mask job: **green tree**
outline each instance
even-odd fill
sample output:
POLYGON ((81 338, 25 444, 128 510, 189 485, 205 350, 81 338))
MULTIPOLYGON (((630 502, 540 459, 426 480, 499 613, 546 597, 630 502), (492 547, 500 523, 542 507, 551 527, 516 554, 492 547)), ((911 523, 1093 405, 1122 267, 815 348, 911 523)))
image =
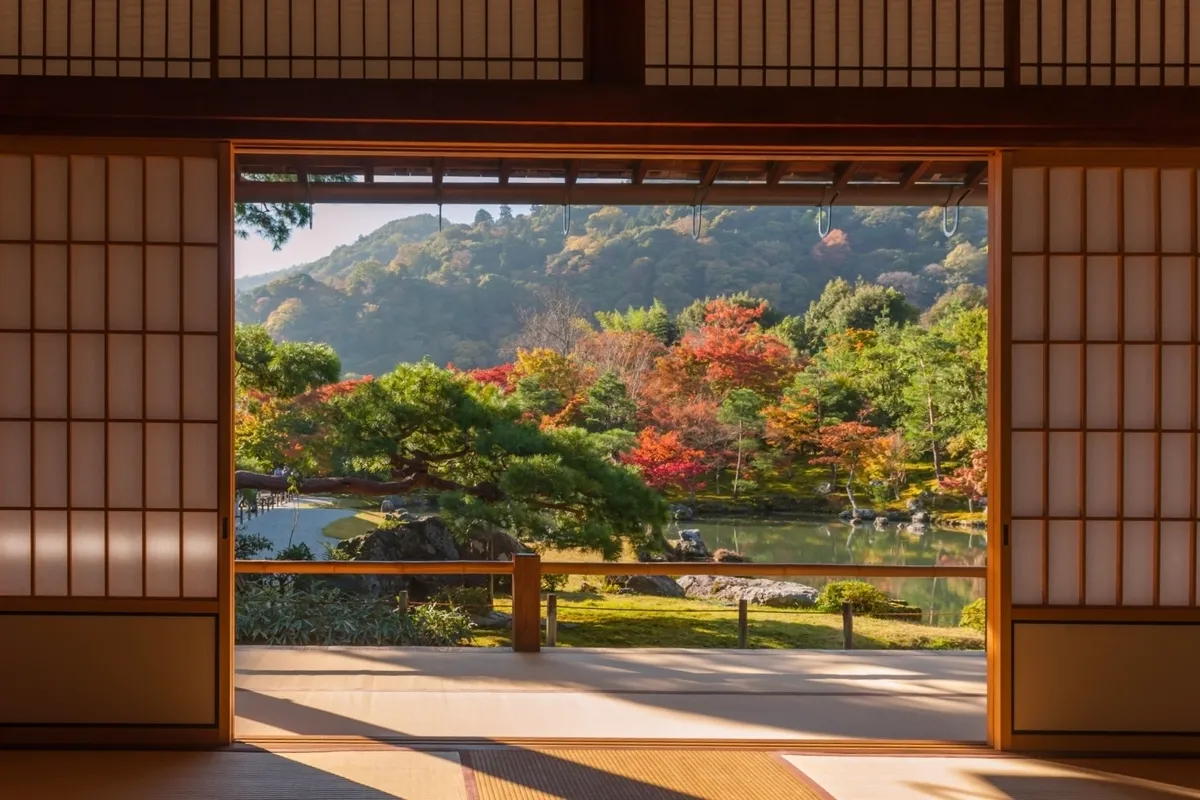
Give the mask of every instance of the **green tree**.
MULTIPOLYGON (((522 412, 504 395, 465 376, 425 362, 401 367, 378 379, 339 384, 336 391, 323 390, 285 402, 287 448, 299 454, 290 460, 301 474, 293 488, 303 493, 403 494, 421 492, 437 495, 439 507, 458 530, 479 523, 505 528, 530 544, 595 549, 614 559, 626 541, 636 547, 652 546, 666 517, 666 502, 633 472, 602 453, 612 444, 599 441, 580 427, 542 430, 523 420, 522 412), (296 430, 313 431, 313 436, 295 441, 296 430)), ((239 471, 237 488, 287 490, 289 478, 239 471)))
POLYGON ((625 312, 596 312, 595 316, 602 330, 615 333, 644 332, 650 333, 665 345, 674 344, 678 337, 677 327, 665 305, 656 298, 650 307, 637 308, 631 307, 625 312))
POLYGON ((494 219, 490 212, 483 208, 480 208, 477 212, 474 219, 474 223, 476 226, 481 225, 490 225, 494 223, 494 219))
MULTIPOLYGON (((294 229, 312 225, 314 215, 313 206, 308 203, 234 203, 235 233, 239 238, 247 239, 252 234, 258 235, 271 243, 273 250, 278 251, 289 241, 294 229)), ((268 175, 254 174, 242 176, 247 180, 271 182, 296 182, 297 175, 268 175)), ((306 178, 313 183, 337 182, 342 183, 355 181, 354 175, 310 175, 306 178)))
POLYGON ((629 395, 626 387, 614 372, 604 372, 587 391, 585 401, 580 408, 587 429, 594 432, 601 432, 613 429, 630 429, 634 426, 637 410, 636 404, 629 395))
POLYGON ((764 398, 751 389, 739 388, 731 391, 722 402, 718 410, 718 421, 737 429, 737 445, 733 491, 734 498, 739 497, 739 492, 744 454, 755 442, 746 442, 747 434, 760 432, 763 422, 763 410, 766 404, 764 398))
POLYGON ((541 378, 537 376, 527 376, 517 380, 513 396, 514 401, 521 410, 537 416, 552 415, 563 409, 569 398, 565 397, 563 393, 554 388, 544 386, 541 378))
POLYGON ((804 316, 805 332, 811 347, 820 348, 827 336, 850 329, 867 330, 874 329, 882 319, 902 326, 914 322, 919 316, 919 310, 907 301, 904 296, 891 287, 869 284, 860 280, 852 286, 844 279, 838 278, 827 284, 819 299, 813 302, 804 316))
POLYGON ((285 342, 277 345, 262 325, 236 325, 235 330, 235 349, 236 381, 239 387, 283 397, 292 397, 302 393, 337 381, 341 373, 341 364, 336 352, 327 344, 307 342, 285 342))

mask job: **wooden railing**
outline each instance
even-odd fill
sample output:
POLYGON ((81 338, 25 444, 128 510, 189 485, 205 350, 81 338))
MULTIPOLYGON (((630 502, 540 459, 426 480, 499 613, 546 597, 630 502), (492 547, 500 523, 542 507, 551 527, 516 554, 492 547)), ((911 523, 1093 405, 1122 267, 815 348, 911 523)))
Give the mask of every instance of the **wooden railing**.
POLYGON ((537 554, 518 554, 510 561, 313 561, 238 560, 235 569, 238 574, 342 575, 512 575, 512 648, 518 652, 538 652, 541 648, 541 575, 708 575, 730 577, 803 577, 808 576, 874 578, 987 578, 987 568, 974 566, 908 566, 790 563, 666 562, 543 562, 537 554))

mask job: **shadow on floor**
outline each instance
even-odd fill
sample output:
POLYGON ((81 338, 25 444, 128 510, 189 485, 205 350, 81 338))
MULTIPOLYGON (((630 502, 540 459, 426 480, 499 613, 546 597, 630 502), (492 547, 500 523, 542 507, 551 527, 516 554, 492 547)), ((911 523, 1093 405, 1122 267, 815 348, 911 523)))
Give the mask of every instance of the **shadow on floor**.
POLYGON ((1103 774, 1062 776, 973 773, 971 777, 988 785, 988 790, 973 790, 924 782, 907 784, 908 788, 916 790, 929 800, 1048 800, 1165 800, 1195 799, 1200 796, 1194 791, 1182 787, 1154 786, 1131 782, 1120 776, 1103 774))
MULTIPOLYGON (((467 751, 462 752, 468 771, 468 781, 472 773, 490 774, 497 779, 535 791, 542 791, 550 774, 553 786, 585 787, 584 794, 570 794, 572 800, 704 800, 700 796, 684 793, 558 758, 545 752, 537 752, 496 744, 509 753, 523 753, 527 757, 521 760, 474 757, 467 751)), ((238 715, 303 735, 355 736, 387 744, 395 744, 399 732, 268 696, 239 692, 254 696, 251 704, 239 703, 238 715)), ((435 756, 460 758, 459 752, 429 752, 435 756)), ((473 800, 477 797, 472 791, 468 796, 473 800)), ((320 794, 312 794, 313 798, 325 798, 320 794)), ((473 742, 474 747, 487 743, 473 742)))

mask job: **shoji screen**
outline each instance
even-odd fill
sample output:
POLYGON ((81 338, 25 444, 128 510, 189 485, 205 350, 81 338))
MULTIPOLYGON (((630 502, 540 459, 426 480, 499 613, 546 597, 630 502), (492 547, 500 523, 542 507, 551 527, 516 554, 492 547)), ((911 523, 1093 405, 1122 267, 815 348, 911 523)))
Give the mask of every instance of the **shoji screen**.
POLYGON ((0 138, 0 350, 5 384, 0 390, 0 634, 6 643, 0 682, 25 688, 0 704, 0 725, 192 725, 215 730, 221 721, 218 663, 228 649, 221 639, 229 578, 229 546, 221 530, 229 499, 230 179, 228 149, 213 145, 128 147, 54 141, 7 143, 0 138))
POLYGON ((579 80, 583 78, 584 0, 214 0, 219 3, 219 77, 385 79, 579 80))
POLYGON ((1119 735, 1133 738, 1200 733, 1200 698, 1190 666, 1200 647, 1200 612, 1197 608, 1198 385, 1197 170, 1198 156, 1068 153, 1062 156, 1017 153, 1006 173, 1003 321, 1009 348, 1003 383, 1009 421, 1002 460, 1008 484, 1006 516, 1012 613, 1012 724, 1016 735, 1119 735))
POLYGON ((1004 76, 1004 0, 646 0, 646 83, 656 85, 970 87, 1002 86, 1004 76))
POLYGON ((1200 84, 1200 0, 1020 0, 1020 80, 1021 84, 1062 85, 1190 86, 1200 84))

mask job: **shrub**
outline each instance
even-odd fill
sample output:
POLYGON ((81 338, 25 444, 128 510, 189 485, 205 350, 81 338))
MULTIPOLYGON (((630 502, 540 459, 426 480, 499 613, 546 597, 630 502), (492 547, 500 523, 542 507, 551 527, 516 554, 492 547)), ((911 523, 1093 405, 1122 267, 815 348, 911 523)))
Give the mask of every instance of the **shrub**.
POLYGON ((986 598, 978 598, 965 606, 961 613, 960 622, 960 626, 974 630, 981 633, 985 633, 987 625, 986 602, 986 598))
POLYGON ((250 534, 238 531, 235 535, 235 558, 240 560, 251 559, 264 551, 268 552, 273 550, 273 543, 269 538, 258 534, 250 534))
POLYGON ((487 589, 482 587, 451 586, 440 589, 433 597, 433 603, 439 606, 447 606, 452 609, 464 611, 469 614, 483 614, 491 610, 487 589))
POLYGON ((892 602, 881 590, 866 581, 856 580, 830 581, 820 592, 815 606, 818 610, 827 613, 841 613, 843 603, 850 602, 854 612, 860 614, 886 614, 892 609, 892 602))
POLYGON ((541 588, 543 592, 552 593, 560 592, 567 584, 570 576, 566 575, 548 574, 541 575, 541 588))
POLYGON ((317 586, 301 590, 292 585, 249 584, 239 589, 236 600, 236 643, 287 646, 395 646, 399 645, 444 646, 462 645, 470 639, 471 621, 461 610, 422 606, 405 615, 400 613, 395 601, 352 596, 332 588, 317 586))
POLYGON ((305 543, 301 542, 290 545, 280 550, 276 557, 277 560, 292 561, 311 561, 316 560, 315 556, 310 547, 305 543))

